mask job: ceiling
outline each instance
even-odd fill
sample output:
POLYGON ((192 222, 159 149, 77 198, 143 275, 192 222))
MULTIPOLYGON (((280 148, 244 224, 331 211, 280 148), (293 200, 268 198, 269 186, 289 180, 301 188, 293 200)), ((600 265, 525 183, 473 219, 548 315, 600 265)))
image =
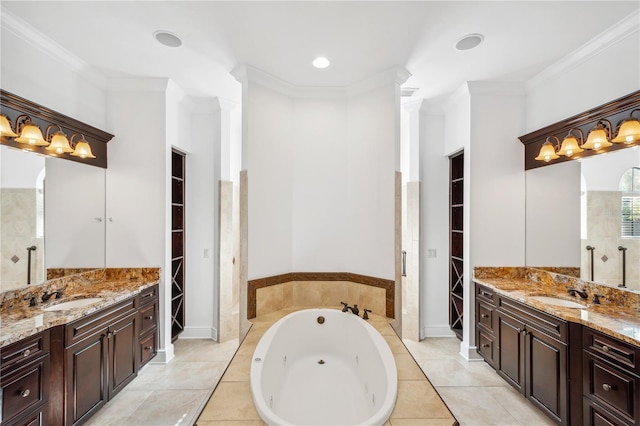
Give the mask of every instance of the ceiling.
POLYGON ((239 65, 248 64, 295 85, 304 86, 347 86, 398 65, 406 68, 413 75, 405 85, 421 89, 415 96, 434 98, 450 93, 465 81, 524 81, 535 75, 630 14, 638 15, 638 1, 467 1, 353 1, 289 1, 285 2, 211 1, 138 1, 1 1, 2 11, 26 21, 36 29, 108 76, 143 76, 170 77, 186 92, 195 96, 215 96, 224 91, 221 85, 229 85, 229 72, 239 65), (457 40, 469 33, 482 33, 486 39, 478 48, 459 52, 454 47, 457 40), (178 48, 169 48, 158 43, 152 35, 155 30, 167 30, 180 36, 184 44, 178 48), (322 70, 313 68, 311 61, 318 55, 329 57, 332 66, 322 70))

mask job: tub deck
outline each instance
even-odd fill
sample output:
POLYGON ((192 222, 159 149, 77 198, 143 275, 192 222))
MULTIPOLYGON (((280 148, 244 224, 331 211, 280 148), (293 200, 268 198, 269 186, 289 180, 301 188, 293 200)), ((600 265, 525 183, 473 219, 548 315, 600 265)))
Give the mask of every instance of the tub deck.
MULTIPOLYGON (((260 426, 264 425, 253 405, 249 381, 252 356, 257 344, 265 331, 275 322, 291 312, 310 307, 285 309, 255 318, 252 327, 236 353, 196 423, 199 426, 225 425, 260 426)), ((396 361, 398 376, 398 395, 395 407, 390 418, 385 424, 389 426, 434 425, 457 425, 457 422, 402 342, 397 336, 385 317, 371 314, 369 323, 377 329, 388 343, 396 361)))

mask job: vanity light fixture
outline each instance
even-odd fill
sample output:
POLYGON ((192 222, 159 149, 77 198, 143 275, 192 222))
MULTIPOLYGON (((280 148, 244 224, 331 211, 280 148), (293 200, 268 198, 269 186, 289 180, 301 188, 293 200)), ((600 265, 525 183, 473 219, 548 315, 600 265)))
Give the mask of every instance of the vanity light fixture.
POLYGON ((578 128, 571 128, 566 137, 563 139, 561 147, 557 153, 559 156, 563 155, 567 157, 571 157, 575 154, 581 153, 585 150, 580 147, 584 139, 582 131, 578 128), (580 140, 579 141, 572 133, 574 130, 578 132, 580 136, 580 140))
MULTIPOLYGON (((84 135, 80 135, 81 139, 76 143, 74 151, 70 155, 82 158, 97 158, 92 154, 91 148, 89 144, 85 139, 84 135)), ((71 138, 71 143, 73 143, 73 138, 79 134, 74 134, 71 138)))
POLYGON ((597 122, 596 126, 590 130, 586 142, 580 148, 587 149, 598 150, 612 146, 613 144, 609 141, 612 137, 612 129, 611 122, 605 119, 602 119, 597 122))
POLYGON ((69 141, 66 136, 62 131, 61 126, 54 125, 50 125, 47 129, 46 135, 46 139, 50 141, 50 145, 44 149, 52 151, 59 155, 65 153, 70 153, 75 150, 71 147, 69 141), (58 131, 49 138, 49 130, 53 127, 58 127, 58 131))
POLYGON ((640 141, 640 122, 637 118, 633 117, 633 113, 640 112, 640 109, 634 109, 630 114, 630 116, 622 121, 620 125, 618 130, 617 137, 611 140, 611 142, 629 144, 640 141))
POLYGON ((5 137, 18 137, 18 133, 17 135, 13 130, 10 122, 7 116, 3 114, 0 114, 0 136, 5 137))
POLYGON ((557 145, 559 145, 559 140, 556 136, 551 136, 547 137, 545 142, 542 146, 539 155, 534 159, 541 161, 549 162, 551 160, 559 158, 559 156, 556 152, 556 148, 549 139, 555 139, 557 145))
MULTIPOLYGON (((36 124, 32 123, 30 117, 26 116, 26 120, 23 122, 19 137, 15 138, 16 142, 33 146, 47 146, 50 144, 44 138, 41 130, 36 124)), ((19 116, 17 122, 20 118, 19 116)))

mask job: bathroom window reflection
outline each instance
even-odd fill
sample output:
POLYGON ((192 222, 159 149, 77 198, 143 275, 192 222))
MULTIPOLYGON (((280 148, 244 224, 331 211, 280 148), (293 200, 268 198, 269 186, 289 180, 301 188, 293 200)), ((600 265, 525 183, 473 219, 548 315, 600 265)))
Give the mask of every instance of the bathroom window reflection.
POLYGON ((619 188, 622 193, 621 200, 621 236, 627 238, 640 238, 640 167, 632 167, 624 173, 620 180, 619 188))

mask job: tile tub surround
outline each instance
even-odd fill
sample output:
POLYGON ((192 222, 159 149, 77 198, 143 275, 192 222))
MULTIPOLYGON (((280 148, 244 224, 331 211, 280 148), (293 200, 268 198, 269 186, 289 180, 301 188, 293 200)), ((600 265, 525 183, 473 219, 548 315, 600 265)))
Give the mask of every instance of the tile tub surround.
POLYGON ((30 286, 17 290, 0 293, 0 348, 49 328, 70 322, 83 316, 112 305, 135 295, 146 288, 159 283, 160 279, 160 268, 106 268, 46 281, 42 284, 30 286), (91 297, 99 297, 104 300, 99 303, 89 307, 53 312, 44 312, 42 308, 64 301, 91 297), (33 307, 29 307, 29 299, 34 296, 39 302, 43 293, 62 290, 64 294, 62 300, 53 298, 45 303, 40 303, 33 307))
POLYGON ((383 314, 390 319, 395 317, 394 295, 395 287, 395 281, 351 273, 302 273, 298 272, 279 275, 248 281, 247 308, 247 318, 251 319, 265 313, 293 306, 315 306, 332 307, 339 306, 339 301, 345 301, 351 305, 357 304, 360 309, 367 308, 378 314, 383 314), (288 284, 272 292, 267 291, 261 292, 263 297, 269 298, 268 302, 258 300, 258 290, 283 284, 288 284), (282 292, 282 304, 279 305, 280 294, 282 292), (304 285, 304 291, 294 291, 300 288, 304 285), (341 299, 342 296, 352 298, 348 300, 341 299), (258 306, 262 308, 262 312, 258 313, 258 306))
POLYGON ((579 323, 636 346, 640 346, 640 293, 606 286, 534 268, 518 267, 475 267, 473 281, 489 287, 501 294, 570 322, 579 323), (587 309, 574 309, 549 305, 531 298, 531 296, 550 296, 585 304, 587 309), (571 288, 584 289, 588 294, 589 298, 571 297, 566 290, 571 288), (592 304, 592 298, 594 294, 604 295, 600 304, 592 304))
MULTIPOLYGON (((254 407, 250 390, 250 368, 252 355, 262 335, 275 322, 287 314, 307 307, 292 307, 260 316, 253 320, 253 325, 221 379, 197 421, 197 425, 202 426, 222 424, 264 425, 254 407)), ((428 425, 432 424, 445 425, 454 425, 458 423, 422 371, 416 362, 390 325, 388 319, 379 315, 371 314, 369 323, 381 333, 391 348, 398 370, 398 394, 396 404, 387 425, 404 424, 428 425)))

